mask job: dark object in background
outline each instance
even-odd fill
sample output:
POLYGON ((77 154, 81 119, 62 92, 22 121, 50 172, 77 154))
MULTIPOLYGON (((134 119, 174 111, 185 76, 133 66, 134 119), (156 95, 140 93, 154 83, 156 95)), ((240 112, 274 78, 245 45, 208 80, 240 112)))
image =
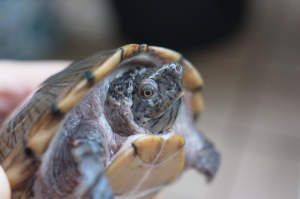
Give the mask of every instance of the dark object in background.
POLYGON ((115 7, 122 33, 123 33, 129 38, 131 43, 145 43, 153 45, 164 46, 178 50, 182 50, 197 47, 202 47, 220 40, 234 31, 242 21, 245 7, 245 0, 174 0, 170 1, 154 0, 114 0, 115 7))

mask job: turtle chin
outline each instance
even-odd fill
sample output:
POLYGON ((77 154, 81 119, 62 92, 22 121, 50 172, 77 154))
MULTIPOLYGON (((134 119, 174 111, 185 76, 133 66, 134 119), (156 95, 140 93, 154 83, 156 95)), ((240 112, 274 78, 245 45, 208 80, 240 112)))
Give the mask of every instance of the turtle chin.
POLYGON ((163 114, 156 118, 151 119, 146 122, 143 127, 147 129, 153 133, 154 134, 162 134, 166 133, 168 129, 172 128, 172 126, 174 123, 178 115, 181 105, 181 98, 180 98, 175 102, 174 102, 170 109, 169 109, 163 113, 163 114))

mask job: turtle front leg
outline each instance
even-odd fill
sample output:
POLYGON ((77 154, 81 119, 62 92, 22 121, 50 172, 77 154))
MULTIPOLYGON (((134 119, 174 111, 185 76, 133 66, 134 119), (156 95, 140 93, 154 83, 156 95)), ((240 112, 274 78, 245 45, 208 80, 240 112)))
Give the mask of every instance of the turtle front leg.
POLYGON ((198 153, 195 161, 193 167, 206 176, 207 180, 207 181, 211 181, 213 179, 217 172, 220 165, 220 157, 221 159, 219 152, 216 151, 213 145, 210 141, 205 138, 203 147, 198 153))
POLYGON ((106 159, 105 146, 105 140, 98 125, 94 124, 90 121, 84 121, 84 123, 80 123, 77 127, 62 129, 58 134, 54 141, 50 146, 50 153, 46 154, 34 185, 34 194, 36 198, 43 199, 61 198, 64 199, 100 199, 111 199, 114 197, 113 192, 108 179, 105 173, 105 163, 106 159))
POLYGON ((85 196, 91 199, 99 199, 97 198, 106 199, 113 199, 113 193, 108 179, 105 173, 105 170, 103 162, 104 160, 103 156, 105 153, 100 145, 94 141, 88 140, 77 140, 74 142, 75 146, 72 152, 73 152, 74 157, 77 162, 79 171, 81 174, 81 182, 79 188, 79 192, 86 192, 85 196))
POLYGON ((71 152, 77 165, 77 168, 81 176, 80 179, 80 184, 77 190, 81 193, 84 193, 85 197, 92 199, 113 199, 113 192, 108 179, 105 173, 105 165, 106 157, 104 136, 103 135, 98 127, 91 124, 84 124, 84 123, 77 127, 75 132, 71 136, 71 146, 72 144, 71 152))

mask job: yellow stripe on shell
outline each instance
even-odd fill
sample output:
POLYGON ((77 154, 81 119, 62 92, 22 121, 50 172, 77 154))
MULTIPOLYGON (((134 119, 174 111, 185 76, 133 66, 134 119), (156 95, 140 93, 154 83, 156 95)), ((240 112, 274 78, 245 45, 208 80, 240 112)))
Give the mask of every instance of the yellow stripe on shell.
POLYGON ((184 86, 185 88, 193 92, 194 91, 201 86, 203 86, 204 83, 202 78, 200 74, 197 70, 188 60, 184 59, 183 59, 179 62, 184 68, 183 80, 184 86))
POLYGON ((36 167, 32 165, 33 161, 27 157, 23 151, 24 148, 23 148, 22 144, 19 144, 9 155, 2 163, 2 166, 7 176, 12 190, 13 190, 19 186, 22 182, 27 180, 35 171, 36 167))
MULTIPOLYGON (((76 82, 65 92, 58 98, 57 103, 57 107, 61 112, 66 113, 67 113, 87 94, 87 90, 89 90, 91 86, 88 80, 87 79, 83 79, 79 81, 81 82, 76 82)), ((97 70, 93 71, 94 77, 94 84, 98 83, 104 77, 111 71, 120 63, 122 54, 122 49, 119 49, 103 63, 96 65, 97 70)))
POLYGON ((203 87, 204 83, 202 77, 195 67, 187 60, 186 59, 182 59, 180 63, 184 68, 183 81, 184 87, 188 90, 192 91, 192 97, 191 101, 194 115, 197 115, 202 112, 204 108, 204 104, 203 91, 201 90, 197 90, 198 88, 203 87))
POLYGON ((192 102, 193 111, 194 115, 196 115, 202 112, 203 111, 205 106, 203 96, 203 92, 199 91, 197 91, 192 94, 191 104, 192 102))
POLYGON ((148 51, 152 52, 156 55, 162 59, 167 63, 168 62, 179 62, 181 60, 182 56, 181 54, 177 52, 166 48, 153 46, 149 46, 148 49, 148 51))

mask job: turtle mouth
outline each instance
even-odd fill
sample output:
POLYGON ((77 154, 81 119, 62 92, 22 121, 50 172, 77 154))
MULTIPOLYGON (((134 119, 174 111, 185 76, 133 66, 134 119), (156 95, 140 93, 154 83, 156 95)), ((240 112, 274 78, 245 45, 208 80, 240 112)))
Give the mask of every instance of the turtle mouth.
POLYGON ((181 107, 181 98, 174 102, 172 106, 165 111, 158 117, 153 118, 149 118, 146 123, 145 123, 140 127, 142 127, 148 130, 149 130, 152 134, 159 135, 167 134, 173 131, 171 130, 174 129, 174 124, 176 120, 178 115, 179 115, 179 111, 181 107))

